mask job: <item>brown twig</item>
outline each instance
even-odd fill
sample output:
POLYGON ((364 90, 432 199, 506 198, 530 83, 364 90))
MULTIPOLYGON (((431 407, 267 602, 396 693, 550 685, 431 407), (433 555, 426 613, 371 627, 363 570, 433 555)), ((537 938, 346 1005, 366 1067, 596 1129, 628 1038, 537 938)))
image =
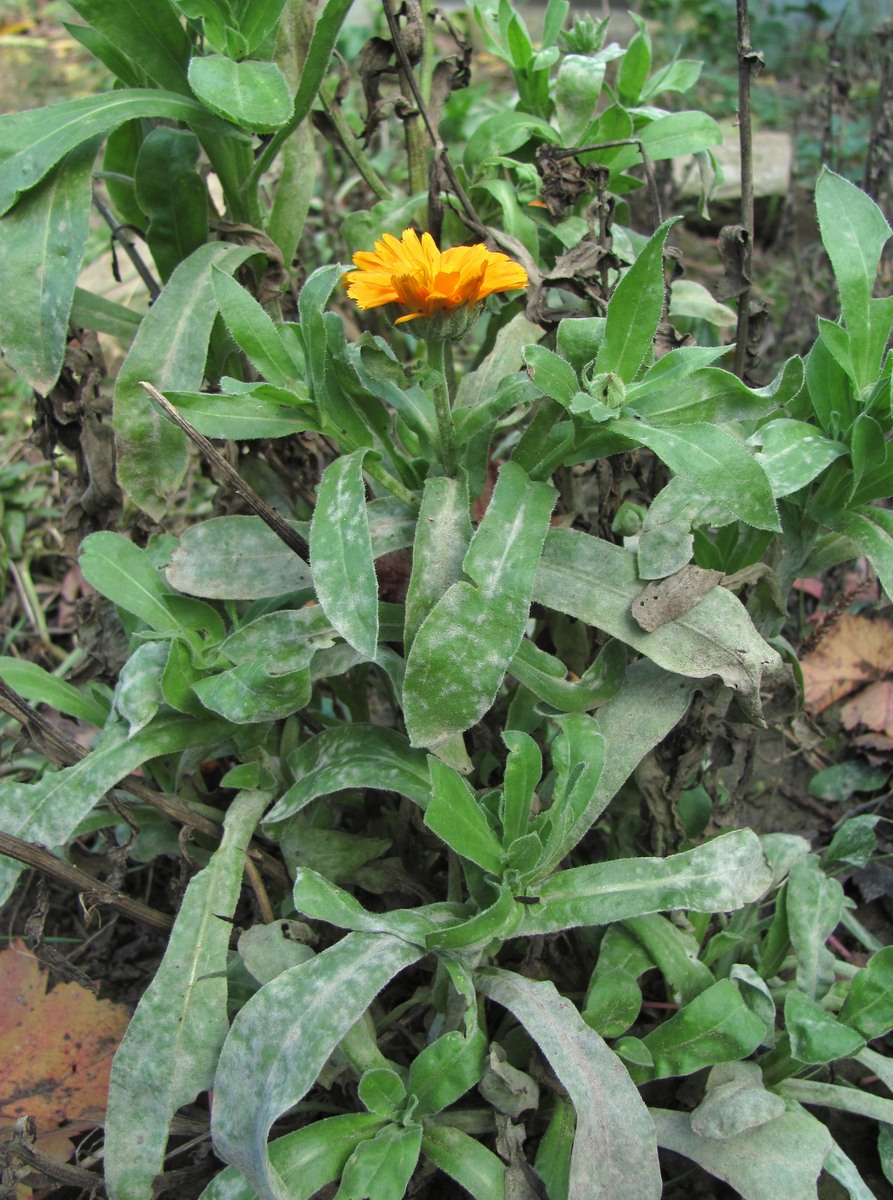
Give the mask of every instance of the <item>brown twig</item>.
POLYGON ((153 302, 161 293, 162 288, 143 261, 133 241, 131 230, 126 226, 120 224, 95 191, 93 197, 94 206, 109 226, 113 241, 117 241, 123 248, 146 287, 153 302))
POLYGON ((745 374, 749 339, 750 293, 754 227, 752 123, 750 85, 752 76, 762 64, 761 57, 753 51, 750 41, 748 0, 737 0, 737 40, 739 97, 738 103, 741 191, 741 227, 743 231, 742 268, 745 286, 738 297, 738 303, 734 373, 743 380, 745 374))
POLYGON ((38 870, 77 892, 88 896, 90 903, 107 905, 136 921, 167 931, 174 926, 174 918, 128 897, 106 886, 89 874, 53 854, 45 848, 0 831, 0 853, 38 870))
POLYGON ((309 543, 265 501, 260 497, 219 452, 207 437, 198 432, 154 386, 144 380, 141 385, 162 410, 187 436, 198 448, 209 463, 246 502, 273 532, 305 563, 309 562, 309 543))
POLYGON ((106 1192, 101 1177, 79 1166, 60 1162, 31 1145, 25 1143, 20 1136, 14 1136, 13 1140, 2 1144, 0 1148, 0 1158, 10 1162, 18 1161, 27 1165, 40 1174, 61 1184, 74 1188, 90 1196, 105 1196, 106 1192))

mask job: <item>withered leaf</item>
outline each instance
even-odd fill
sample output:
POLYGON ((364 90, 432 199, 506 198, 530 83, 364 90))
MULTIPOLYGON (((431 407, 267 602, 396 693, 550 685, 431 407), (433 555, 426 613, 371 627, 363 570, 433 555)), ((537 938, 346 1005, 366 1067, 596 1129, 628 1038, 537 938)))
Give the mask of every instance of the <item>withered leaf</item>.
POLYGON ((701 568, 693 564, 688 564, 680 570, 662 580, 649 583, 636 597, 632 603, 631 614, 639 626, 647 632, 652 632, 664 625, 682 616, 698 604, 723 577, 723 572, 701 568))
POLYGON ((880 679, 893 669, 893 627, 886 621, 874 620, 862 615, 843 614, 833 628, 814 650, 802 659, 806 706, 812 713, 819 713, 832 704, 848 695, 864 684, 880 679))
POLYGON ((84 1130, 100 1124, 104 1120, 111 1061, 130 1019, 125 1007, 101 1000, 75 983, 60 984, 47 993, 47 977, 23 942, 17 941, 0 954, 0 1129, 11 1128, 19 1117, 34 1116, 40 1133, 64 1125, 84 1130))

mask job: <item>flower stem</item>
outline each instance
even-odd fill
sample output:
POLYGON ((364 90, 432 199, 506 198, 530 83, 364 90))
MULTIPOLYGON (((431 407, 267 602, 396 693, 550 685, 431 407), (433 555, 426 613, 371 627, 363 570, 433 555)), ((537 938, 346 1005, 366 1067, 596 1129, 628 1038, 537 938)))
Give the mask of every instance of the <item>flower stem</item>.
POLYGON ((373 456, 368 456, 362 470, 409 508, 413 511, 418 511, 420 499, 407 488, 373 456))
POLYGON ((437 378, 434 383, 433 397, 440 441, 440 459, 447 477, 455 475, 457 464, 457 453, 449 387, 445 367, 445 341, 432 339, 427 342, 427 359, 429 368, 436 373, 437 378))

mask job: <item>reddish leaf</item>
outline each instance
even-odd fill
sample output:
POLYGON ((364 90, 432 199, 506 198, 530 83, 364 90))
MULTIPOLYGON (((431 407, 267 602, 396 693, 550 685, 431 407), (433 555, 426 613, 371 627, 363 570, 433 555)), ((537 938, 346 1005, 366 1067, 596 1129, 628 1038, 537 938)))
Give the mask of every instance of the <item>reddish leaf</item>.
POLYGON ((22 942, 16 942, 0 955, 0 1130, 12 1127, 19 1116, 35 1117, 40 1134, 66 1124, 69 1134, 101 1124, 104 1118, 111 1061, 130 1019, 125 1007, 101 1000, 75 983, 64 983, 46 993, 47 976, 22 942))

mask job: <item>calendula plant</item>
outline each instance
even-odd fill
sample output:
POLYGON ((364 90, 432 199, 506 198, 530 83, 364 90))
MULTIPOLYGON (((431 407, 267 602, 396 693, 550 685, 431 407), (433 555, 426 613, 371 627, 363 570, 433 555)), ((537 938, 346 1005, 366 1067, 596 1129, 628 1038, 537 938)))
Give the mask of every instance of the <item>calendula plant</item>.
MULTIPOLYGON (((464 212, 473 236, 452 243, 393 221, 412 187, 347 263, 325 262, 297 289, 296 315, 268 269, 291 262, 303 219, 292 189, 311 160, 306 122, 348 5, 330 0, 311 32, 282 4, 152 3, 139 11, 93 0, 74 7, 89 22, 79 33, 125 86, 88 101, 3 119, 6 264, 27 293, 35 232, 70 251, 87 219, 98 137, 107 140, 102 174, 118 212, 138 214, 163 287, 140 322, 114 388, 120 477, 131 502, 159 522, 147 538, 100 530, 82 540, 83 577, 116 608, 130 652, 112 688, 79 689, 15 658, 0 661, 5 706, 39 734, 41 701, 100 728, 87 754, 51 743, 62 766, 35 781, 0 783, 0 888, 5 898, 27 860, 23 846, 59 850, 100 832, 126 843, 136 862, 180 852, 179 828, 191 829, 193 871, 156 976, 140 1002, 113 1065, 105 1139, 105 1188, 113 1200, 150 1200, 169 1153, 177 1148, 177 1112, 212 1094, 207 1110, 193 1108, 220 1164, 202 1200, 309 1197, 332 1183, 340 1200, 421 1195, 436 1172, 479 1200, 657 1197, 663 1193, 660 1148, 695 1162, 747 1198, 814 1195, 823 1169, 858 1198, 869 1193, 857 1167, 811 1108, 839 1108, 879 1123, 884 1164, 893 1102, 858 1084, 864 1068, 893 1083, 880 1040, 893 1027, 889 951, 853 918, 833 871, 872 852, 872 825, 846 824, 822 857, 792 834, 760 836, 690 817, 708 721, 763 723, 790 675, 780 614, 792 576, 865 550, 889 590, 884 437, 890 432, 890 304, 871 295, 888 225, 867 196, 827 172, 817 186, 822 228, 841 294, 842 323, 824 322, 806 364, 796 357, 766 387, 751 387, 718 364, 723 348, 655 345, 669 340, 664 259, 671 220, 588 275, 573 272, 572 306, 563 311, 555 248, 573 236, 595 246, 591 194, 522 233, 491 232, 465 188, 490 194, 507 214, 507 190, 538 139, 578 154, 619 152, 612 169, 626 173, 662 120, 648 102, 660 91, 641 28, 629 49, 606 53, 602 31, 578 22, 563 34, 567 4, 550 3, 543 48, 535 52, 518 16, 480 10, 494 45, 511 53, 517 100, 499 118, 517 132, 498 154, 483 121, 466 142, 462 171, 434 146, 443 179, 430 200, 464 212), (193 445, 249 511, 191 522, 177 537, 164 527, 169 496, 192 461, 193 445), (661 798, 669 819, 649 847, 625 834, 642 797, 661 798), (594 130, 573 80, 620 90, 594 130), (209 218, 203 173, 210 166, 222 186, 228 221, 209 218), (862 966, 829 939, 839 925, 870 954, 862 966), (199 200, 183 212, 169 204, 175 174, 199 200), (590 137, 623 145, 583 153, 590 137)), ((40 275, 45 343, 4 300, 0 336, 24 376, 51 391, 65 348, 65 320, 87 314, 133 322, 76 291, 78 254, 40 275)), ((430 12, 415 45, 388 8, 392 60, 418 121, 431 80, 430 12)), ((425 140, 408 128, 409 183, 425 140)), ((375 163, 344 141, 368 185, 375 163)), ((692 68, 672 63, 659 82, 682 84, 692 68)))

